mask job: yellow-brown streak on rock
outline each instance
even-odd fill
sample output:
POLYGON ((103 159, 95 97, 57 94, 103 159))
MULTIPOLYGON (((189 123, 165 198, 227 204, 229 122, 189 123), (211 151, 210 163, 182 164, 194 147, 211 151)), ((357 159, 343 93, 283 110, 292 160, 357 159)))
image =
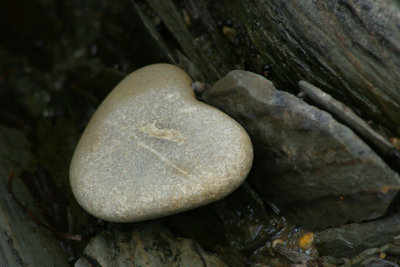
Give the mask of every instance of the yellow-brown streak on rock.
POLYGON ((391 186, 387 185, 383 186, 382 186, 380 190, 381 192, 385 194, 389 192, 392 188, 391 186))
POLYGON ((400 139, 395 137, 391 137, 393 138, 390 138, 390 143, 398 150, 400 150, 400 139))
POLYGON ((186 139, 183 136, 179 131, 172 129, 162 129, 157 127, 155 122, 153 122, 153 123, 142 126, 138 128, 145 133, 157 138, 159 138, 176 142, 180 144, 184 143, 186 139))
POLYGON ((150 261, 144 248, 144 245, 139 236, 139 233, 136 231, 134 231, 132 237, 132 239, 135 245, 136 249, 143 258, 146 263, 147 264, 145 265, 150 267, 149 262, 150 264, 150 261))

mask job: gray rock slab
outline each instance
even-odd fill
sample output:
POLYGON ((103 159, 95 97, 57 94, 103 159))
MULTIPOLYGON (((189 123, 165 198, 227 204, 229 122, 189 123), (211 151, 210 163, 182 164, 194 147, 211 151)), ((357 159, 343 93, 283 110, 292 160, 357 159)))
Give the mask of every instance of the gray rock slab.
POLYGON ((169 0, 160 1, 156 0, 146 0, 147 4, 158 14, 165 24, 168 29, 174 36, 177 40, 180 45, 184 53, 190 57, 191 61, 193 61, 197 67, 203 70, 206 78, 211 81, 220 78, 219 72, 217 67, 212 65, 207 54, 198 47, 198 45, 193 45, 195 44, 194 39, 185 24, 181 14, 176 8, 176 6, 173 1, 169 0))
POLYGON ((390 267, 388 266, 394 267, 398 266, 395 262, 391 261, 385 259, 385 260, 380 257, 380 249, 376 248, 369 248, 359 254, 353 258, 349 260, 345 261, 345 263, 338 266, 345 267, 390 267))
POLYGON ((387 244, 380 248, 380 251, 386 254, 387 255, 391 256, 395 256, 400 257, 400 246, 393 244, 387 244))
MULTIPOLYGON (((248 1, 234 0, 224 0, 232 14, 232 20, 243 27, 248 37, 251 41, 249 47, 258 52, 261 56, 250 54, 246 61, 254 62, 253 69, 260 70, 261 64, 274 63, 273 74, 280 88, 290 87, 295 88, 298 80, 305 79, 317 85, 354 109, 358 109, 364 116, 384 125, 397 135, 400 135, 400 87, 398 82, 400 78, 400 36, 398 29, 400 21, 400 7, 397 0, 377 1, 373 0, 353 1, 338 1, 334 0, 285 2, 280 0, 265 1, 261 0, 248 1)), ((210 9, 214 6, 209 4, 210 9)))
POLYGON ((381 135, 373 129, 362 119, 358 116, 348 107, 317 87, 303 80, 299 82, 300 88, 315 102, 337 119, 357 133, 362 138, 371 145, 378 154, 382 156, 392 169, 400 172, 400 152, 387 140, 381 135))
POLYGON ((196 100, 191 85, 191 79, 180 68, 167 64, 155 64, 136 71, 123 80, 106 98, 91 119, 78 144, 71 162, 70 171, 70 180, 74 195, 83 208, 95 216, 109 221, 124 222, 145 220, 180 212, 213 202, 229 194, 243 182, 249 172, 253 158, 252 144, 249 137, 243 128, 230 117, 218 110, 196 100))
POLYGON ((368 267, 399 267, 399 265, 397 263, 379 258, 380 257, 372 257, 363 261, 360 265, 358 264, 351 265, 355 267, 357 266, 368 267))
POLYGON ((52 234, 42 227, 36 224, 26 211, 20 207, 16 201, 12 198, 7 189, 10 172, 14 172, 13 191, 14 195, 35 214, 40 214, 39 209, 35 206, 35 202, 34 198, 26 186, 21 180, 16 178, 22 171, 31 171, 33 158, 30 149, 30 144, 21 131, 0 125, 0 266, 68 266, 67 256, 60 245, 58 241, 52 234))
POLYGON ((207 102, 225 112, 240 122, 250 135, 255 149, 255 160, 250 181, 257 185, 257 189, 269 200, 276 204, 291 221, 310 229, 344 225, 349 222, 357 222, 374 219, 383 215, 399 189, 399 177, 352 130, 334 120, 331 115, 307 104, 303 101, 288 93, 276 90, 271 82, 256 74, 243 71, 232 71, 211 89, 207 97, 207 102))
POLYGON ((93 266, 90 264, 94 262, 101 266, 177 266, 227 266, 220 258, 204 250, 195 242, 189 239, 181 238, 176 237, 161 224, 151 222, 141 224, 110 227, 105 231, 99 234, 90 241, 84 251, 84 256, 75 263, 75 267, 93 266))
POLYGON ((335 257, 343 257, 354 256, 366 249, 382 246, 393 241, 394 237, 400 232, 400 214, 395 214, 390 217, 374 221, 357 224, 351 224, 336 228, 329 228, 317 234, 314 243, 316 246, 320 255, 329 255, 335 257))
POLYGON ((316 258, 297 251, 295 251, 292 249, 287 248, 282 244, 280 244, 274 247, 273 248, 275 253, 276 253, 281 256, 282 256, 288 260, 293 263, 303 264, 307 266, 307 262, 308 262, 315 259, 316 258))

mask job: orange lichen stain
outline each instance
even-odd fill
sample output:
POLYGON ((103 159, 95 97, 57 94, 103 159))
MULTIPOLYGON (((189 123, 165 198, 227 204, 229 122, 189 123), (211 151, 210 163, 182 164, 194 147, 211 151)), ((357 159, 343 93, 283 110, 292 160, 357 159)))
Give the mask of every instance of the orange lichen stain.
POLYGON ((307 232, 300 236, 300 238, 298 240, 299 247, 303 249, 307 249, 311 246, 314 239, 314 234, 311 232, 307 232))
POLYGON ((223 34, 227 37, 232 41, 234 40, 237 35, 237 31, 233 28, 227 26, 223 26, 222 29, 223 34))
POLYGON ((386 185, 384 187, 383 185, 380 189, 381 192, 385 194, 389 192, 391 188, 390 186, 386 185))
POLYGON ((379 258, 384 259, 386 258, 386 254, 382 252, 379 254, 379 258))
POLYGON ((390 143, 398 150, 400 150, 400 139, 395 137, 393 137, 389 139, 390 143))
POLYGON ((191 20, 189 15, 187 11, 184 9, 183 10, 183 18, 184 22, 188 28, 189 27, 192 25, 191 23, 191 20))

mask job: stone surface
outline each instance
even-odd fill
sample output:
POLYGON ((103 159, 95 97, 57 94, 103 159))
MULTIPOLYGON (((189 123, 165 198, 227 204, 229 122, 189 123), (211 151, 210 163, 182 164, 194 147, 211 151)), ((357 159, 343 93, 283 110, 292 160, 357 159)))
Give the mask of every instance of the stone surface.
POLYGON ((34 221, 25 210, 20 207, 7 190, 10 171, 14 172, 13 191, 14 195, 35 214, 40 214, 39 210, 35 204, 35 198, 21 180, 15 178, 23 171, 31 170, 33 158, 30 149, 29 143, 21 131, 0 125, 0 266, 68 266, 67 256, 60 245, 57 239, 49 232, 34 221))
POLYGON ((164 23, 171 33, 175 34, 175 37, 180 44, 182 49, 185 54, 190 56, 198 68, 205 70, 204 75, 208 80, 217 80, 220 76, 216 67, 209 63, 210 62, 209 58, 198 46, 194 45, 194 39, 191 35, 184 22, 182 16, 178 10, 177 10, 173 1, 169 0, 160 1, 156 0, 146 0, 147 4, 160 16, 164 23))
POLYGON ((172 65, 164 64, 156 64, 137 70, 122 81, 106 98, 93 116, 83 134, 75 151, 70 168, 70 181, 76 199, 87 211, 97 217, 111 221, 124 222, 145 220, 180 212, 212 202, 225 196, 234 190, 243 182, 252 164, 253 154, 251 142, 243 128, 226 114, 195 99, 191 86, 191 79, 180 69, 172 65))
POLYGON ((355 266, 370 267, 399 267, 399 265, 391 261, 385 260, 378 257, 371 257, 361 262, 359 266, 359 264, 355 264, 351 266, 357 267, 355 266))
POLYGON ((315 259, 315 257, 312 257, 300 252, 292 250, 287 248, 283 245, 279 245, 273 248, 274 252, 281 256, 285 257, 286 259, 293 263, 305 264, 307 267, 306 263, 315 259))
POLYGON ((195 240, 203 247, 210 250, 217 246, 233 246, 243 252, 244 254, 249 255, 272 238, 285 238, 287 235, 294 239, 292 231, 283 231, 283 229, 289 228, 286 220, 277 216, 271 211, 266 208, 260 198, 245 181, 234 193, 223 199, 205 207, 167 217, 162 221, 175 233, 180 233, 185 236, 195 240))
POLYGON ((238 24, 243 25, 252 45, 259 55, 248 59, 254 64, 265 64, 269 62, 274 64, 273 70, 275 79, 280 88, 288 88, 290 82, 294 88, 298 80, 306 79, 360 112, 366 118, 372 119, 376 122, 384 125, 394 132, 400 133, 400 87, 398 81, 400 77, 400 34, 398 34, 398 27, 400 20, 400 7, 397 0, 379 1, 370 0, 358 1, 338 1, 334 0, 320 1, 305 0, 294 3, 277 0, 268 1, 258 0, 253 1, 225 0, 225 4, 229 6, 232 13, 232 20, 238 24))
POLYGON ((355 114, 352 110, 342 103, 333 98, 332 96, 324 92, 317 87, 305 81, 300 81, 299 84, 300 88, 316 103, 323 109, 329 112, 334 117, 354 131, 370 145, 374 148, 374 149, 389 165, 393 169, 400 172, 400 152, 387 140, 381 135, 369 126, 365 121, 355 114))
POLYGON ((93 263, 103 266, 200 266, 214 266, 218 267, 227 266, 221 259, 214 255, 205 251, 195 242, 189 239, 181 238, 176 237, 161 224, 151 222, 140 224, 110 227, 92 239, 85 249, 84 256, 75 263, 75 267, 93 266, 93 263))
POLYGON ((259 191, 269 200, 276 204, 291 221, 308 228, 322 228, 377 218, 383 215, 399 189, 399 177, 356 135, 348 128, 334 120, 329 114, 309 105, 292 95, 275 89, 271 82, 256 74, 243 71, 232 71, 211 89, 207 97, 207 102, 219 108, 240 122, 251 136, 255 149, 255 163, 249 180, 256 184, 259 191))
POLYGON ((379 247, 393 241, 394 237, 400 232, 400 214, 395 214, 390 217, 370 222, 358 224, 351 224, 336 228, 329 228, 317 234, 314 243, 319 251, 320 255, 329 255, 335 257, 341 257, 354 256, 367 248, 379 247))
POLYGON ((373 0, 355 1, 338 1, 334 0, 318 1, 307 0, 294 3, 277 0, 266 1, 262 0, 247 1, 237 0, 211 1, 188 1, 167 0, 161 5, 159 1, 147 0, 148 4, 162 19, 167 27, 189 58, 210 82, 216 82, 216 77, 225 75, 231 69, 244 68, 259 73, 266 64, 274 64, 270 77, 281 90, 296 90, 298 80, 306 79, 321 88, 360 113, 364 119, 372 120, 396 136, 400 135, 400 88, 397 82, 400 78, 400 36, 398 32, 400 8, 397 0, 377 1, 373 0), (239 33, 233 41, 223 35, 222 26, 232 27, 239 33), (183 21, 183 7, 192 21, 191 27, 186 27, 183 21), (199 60, 200 52, 212 58, 212 60, 199 60))

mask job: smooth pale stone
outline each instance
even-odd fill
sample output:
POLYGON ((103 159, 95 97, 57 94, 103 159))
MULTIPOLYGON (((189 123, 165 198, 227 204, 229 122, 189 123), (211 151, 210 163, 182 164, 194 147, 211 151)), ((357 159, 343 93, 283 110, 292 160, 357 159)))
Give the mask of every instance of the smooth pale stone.
POLYGON ((70 181, 74 195, 82 207, 94 216, 110 221, 121 222, 130 222, 151 219, 188 210, 218 200, 229 194, 243 182, 249 172, 253 158, 253 151, 251 141, 244 129, 226 114, 195 99, 191 86, 191 79, 184 71, 175 66, 166 64, 155 64, 137 70, 124 79, 106 98, 91 119, 80 140, 73 156, 70 168, 70 181))

